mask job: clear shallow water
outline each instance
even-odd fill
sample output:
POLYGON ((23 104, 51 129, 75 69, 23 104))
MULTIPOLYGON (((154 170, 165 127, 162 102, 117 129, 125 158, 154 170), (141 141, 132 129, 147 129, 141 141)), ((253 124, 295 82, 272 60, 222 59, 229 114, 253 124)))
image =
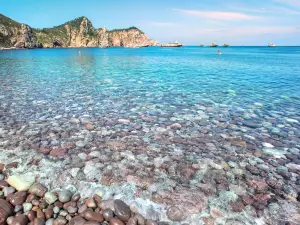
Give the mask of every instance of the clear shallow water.
MULTIPOLYGON (((273 195, 272 200, 298 198, 300 179, 298 170, 300 146, 300 47, 239 47, 221 48, 223 55, 217 55, 217 48, 184 47, 175 49, 154 48, 134 49, 111 48, 107 49, 48 49, 0 51, 0 149, 32 149, 62 160, 62 164, 53 164, 54 170, 49 172, 49 165, 42 160, 26 161, 26 151, 18 152, 28 167, 33 168, 38 161, 47 172, 40 171, 40 179, 48 183, 51 176, 53 186, 71 184, 82 188, 81 180, 106 185, 135 182, 137 190, 129 188, 123 196, 129 200, 139 197, 160 203, 175 204, 181 207, 189 216, 213 208, 231 213, 230 201, 238 201, 247 194, 256 203, 251 205, 259 214, 270 202, 258 202, 263 198, 252 180, 268 181, 267 189, 273 195), (281 185, 273 188, 274 180, 281 185), (79 168, 74 176, 72 168, 79 168), (282 197, 281 191, 289 197, 282 197)), ((187 224, 198 224, 199 218, 192 220, 190 216, 187 224)), ((109 192, 120 192, 121 188, 111 188, 109 192)), ((146 210, 146 217, 151 218, 152 214, 146 210)), ((249 225, 254 223, 248 218, 249 225)))
POLYGON ((206 101, 249 108, 255 103, 263 103, 266 110, 273 109, 281 110, 286 109, 297 110, 300 106, 300 47, 280 47, 276 48, 258 47, 240 47, 220 48, 224 54, 220 55, 216 54, 217 49, 212 48, 186 47, 177 49, 148 48, 142 49, 80 49, 82 55, 78 56, 78 49, 53 49, 22 51, 0 51, 1 86, 5 96, 20 94, 26 99, 34 98, 35 101, 56 101, 64 102, 64 95, 79 94, 89 95, 104 107, 107 106, 111 109, 122 109, 118 104, 162 104, 168 106, 177 106, 186 107, 206 101))

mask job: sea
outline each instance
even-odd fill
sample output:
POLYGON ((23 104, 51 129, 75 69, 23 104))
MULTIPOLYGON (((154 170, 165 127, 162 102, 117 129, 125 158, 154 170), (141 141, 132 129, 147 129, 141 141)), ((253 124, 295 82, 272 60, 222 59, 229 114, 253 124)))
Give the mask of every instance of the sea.
POLYGON ((36 168, 35 173, 40 173, 41 180, 54 188, 69 184, 81 190, 103 188, 107 198, 119 197, 130 203, 134 201, 143 212, 144 216, 159 220, 171 221, 166 215, 167 205, 176 205, 183 210, 188 224, 200 224, 194 221, 204 221, 204 211, 210 216, 209 208, 213 207, 223 212, 241 213, 229 204, 240 200, 246 195, 257 200, 256 195, 262 193, 249 180, 257 179, 267 183, 267 191, 275 197, 266 204, 248 206, 244 203, 249 218, 243 217, 243 224, 253 224, 251 209, 264 218, 263 209, 275 201, 284 200, 289 196, 299 201, 300 167, 300 47, 220 47, 216 48, 192 46, 186 46, 181 48, 167 48, 153 47, 132 49, 128 48, 89 48, 10 50, 0 50, 0 145, 2 160, 8 162, 16 160, 24 167, 18 173, 36 168), (268 183, 271 178, 283 184, 277 189, 268 183), (40 171, 36 164, 26 158, 38 157, 40 155, 40 171), (152 211, 142 205, 151 205, 152 211), (166 206, 155 211, 161 204, 166 206), (10 151, 14 152, 14 156, 8 156, 10 151), (209 185, 214 191, 207 191, 209 185), (48 170, 53 165, 53 171, 48 170), (285 194, 279 194, 278 189, 285 194))

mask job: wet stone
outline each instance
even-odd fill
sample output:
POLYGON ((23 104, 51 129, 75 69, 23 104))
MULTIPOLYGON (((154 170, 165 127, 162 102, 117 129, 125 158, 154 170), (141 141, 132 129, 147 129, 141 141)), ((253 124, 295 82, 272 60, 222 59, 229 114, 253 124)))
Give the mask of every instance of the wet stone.
POLYGON ((104 221, 104 217, 99 213, 94 212, 89 210, 87 210, 81 214, 84 214, 82 215, 86 220, 90 220, 98 222, 102 222, 104 221))
POLYGON ((22 205, 25 201, 27 196, 27 192, 25 191, 18 191, 20 192, 16 192, 15 195, 14 193, 10 199, 10 203, 14 205, 14 206, 18 205, 22 205))
POLYGON ((2 199, 0 199, 0 224, 4 223, 8 217, 12 215, 13 213, 13 206, 8 202, 2 199))
POLYGON ((16 216, 13 220, 11 224, 14 225, 27 225, 28 221, 28 218, 24 215, 20 214, 16 216))
POLYGON ((45 199, 48 204, 53 204, 56 200, 57 202, 57 198, 56 195, 52 192, 46 192, 45 195, 45 199))
POLYGON ((125 225, 125 223, 121 220, 117 218, 114 218, 110 220, 109 225, 125 225))
POLYGON ((60 216, 59 216, 53 221, 53 225, 64 225, 68 223, 68 222, 64 217, 60 216))
POLYGON ((68 202, 71 200, 73 194, 72 193, 70 190, 64 190, 60 192, 59 191, 58 199, 59 197, 59 201, 63 203, 68 202))
POLYGON ((173 221, 181 221, 185 219, 185 216, 182 210, 175 206, 171 206, 167 211, 168 220, 169 219, 173 221))
POLYGON ((43 197, 47 191, 48 190, 44 185, 39 183, 36 183, 34 184, 30 187, 28 192, 31 194, 32 194, 39 197, 43 197))
POLYGON ((44 225, 45 223, 45 219, 43 218, 35 218, 33 222, 33 225, 44 225))
POLYGON ((122 201, 120 200, 115 200, 114 203, 115 215, 120 219, 125 222, 127 222, 129 219, 131 215, 131 212, 129 206, 122 201))
POLYGON ((110 209, 106 209, 104 210, 103 210, 102 214, 106 221, 110 221, 114 216, 114 214, 112 210, 110 209))
POLYGON ((86 220, 79 216, 76 216, 69 221, 69 225, 84 225, 86 221, 86 220))

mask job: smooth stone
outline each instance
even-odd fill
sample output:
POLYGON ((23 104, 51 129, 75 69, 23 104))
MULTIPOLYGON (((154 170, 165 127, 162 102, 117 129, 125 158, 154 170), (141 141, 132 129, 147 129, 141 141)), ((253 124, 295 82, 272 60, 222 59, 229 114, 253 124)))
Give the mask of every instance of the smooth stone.
POLYGON ((127 221, 126 225, 138 225, 138 221, 137 218, 133 217, 132 217, 127 221))
POLYGON ((64 217, 60 216, 59 216, 53 221, 53 225, 64 225, 68 223, 68 222, 64 217))
POLYGON ((138 224, 139 225, 145 225, 145 219, 141 214, 137 213, 135 214, 135 218, 137 218, 138 224))
POLYGON ((105 219, 105 220, 109 222, 114 216, 114 214, 112 210, 110 209, 107 209, 103 210, 102 214, 105 219))
POLYGON ((16 216, 13 220, 11 224, 14 225, 27 225, 28 223, 28 218, 24 215, 20 214, 16 216))
POLYGON ((261 127, 261 125, 255 122, 251 121, 244 121, 241 123, 245 126, 252 128, 257 128, 261 127))
POLYGON ((79 216, 76 216, 69 221, 69 225, 84 225, 86 222, 86 220, 79 216))
POLYGON ((54 193, 50 192, 46 192, 44 197, 47 203, 51 205, 52 204, 57 201, 57 197, 54 193))
POLYGON ((110 220, 109 225, 125 225, 125 223, 119 219, 118 218, 114 218, 110 220))
POLYGON ((60 212, 60 208, 57 206, 56 205, 53 209, 53 212, 57 214, 60 212))
POLYGON ((22 175, 18 176, 14 175, 9 177, 7 180, 8 184, 16 189, 16 190, 21 191, 27 191, 31 187, 35 180, 35 177, 31 175, 27 174, 26 175, 22 175))
POLYGON ((34 183, 29 189, 28 193, 29 191, 29 193, 39 197, 44 197, 45 193, 49 190, 42 184, 38 183, 34 183))
POLYGON ((81 214, 84 214, 82 215, 86 220, 90 220, 98 222, 102 222, 104 221, 104 217, 99 213, 94 212, 89 210, 87 210, 81 214))
POLYGON ((64 217, 68 215, 68 212, 64 210, 61 210, 59 213, 59 215, 64 217))
POLYGON ((80 193, 77 193, 73 195, 71 199, 71 201, 76 202, 80 199, 80 193))
POLYGON ((3 190, 5 198, 6 197, 11 194, 15 192, 17 190, 15 188, 11 187, 4 187, 3 190))
POLYGON ((59 191, 59 195, 58 198, 60 202, 65 203, 70 201, 72 197, 73 194, 72 193, 70 190, 64 190, 60 192, 59 191))
MULTIPOLYGON (((7 218, 6 222, 8 225, 12 224, 12 223, 14 219, 14 218, 15 217, 11 216, 7 218)), ((4 219, 0 217, 0 224, 2 225, 1 220, 2 219, 4 219)), ((4 225, 4 223, 2 224, 4 225)))
POLYGON ((37 213, 36 212, 31 210, 31 211, 28 212, 27 216, 30 222, 31 221, 32 223, 32 220, 33 222, 36 217, 37 217, 37 213))
POLYGON ((45 219, 43 218, 35 218, 33 222, 33 225, 44 225, 45 223, 45 219))
POLYGON ((67 208, 68 213, 73 214, 77 212, 78 210, 78 208, 77 207, 69 206, 67 208))
POLYGON ((30 203, 23 203, 23 211, 26 212, 30 211, 32 209, 33 205, 30 203))
POLYGON ((185 219, 185 216, 182 210, 175 206, 171 206, 167 211, 167 215, 168 219, 172 220, 173 221, 181 221, 185 219))
POLYGON ((92 208, 96 208, 97 206, 95 201, 93 197, 89 197, 91 198, 86 199, 85 204, 86 202, 87 207, 92 208))
POLYGON ((147 220, 145 224, 146 225, 158 225, 158 223, 152 220, 147 220))
POLYGON ((23 208, 23 206, 21 205, 16 205, 14 209, 14 213, 15 211, 16 213, 21 211, 23 208))
POLYGON ((45 225, 53 225, 54 219, 52 218, 47 220, 45 225))
POLYGON ((26 191, 20 191, 15 193, 11 196, 10 201, 10 203, 15 206, 17 205, 21 205, 26 201, 27 193, 26 191))
POLYGON ((2 199, 0 199, 0 224, 1 224, 5 223, 6 219, 10 216, 13 215, 13 206, 8 202, 2 199))
POLYGON ((122 201, 120 200, 115 200, 114 202, 115 214, 118 218, 125 222, 127 222, 131 216, 131 212, 129 206, 122 201))

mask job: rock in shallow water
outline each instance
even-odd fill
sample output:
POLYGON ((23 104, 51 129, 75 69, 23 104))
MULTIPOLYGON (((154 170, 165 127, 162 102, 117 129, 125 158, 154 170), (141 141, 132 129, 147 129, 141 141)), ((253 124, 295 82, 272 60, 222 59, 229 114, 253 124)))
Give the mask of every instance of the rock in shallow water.
POLYGON ((17 190, 20 191, 27 191, 31 186, 34 182, 35 180, 34 176, 33 176, 26 174, 27 175, 14 176, 16 175, 10 176, 7 180, 8 184, 9 184, 17 190))
POLYGON ((43 185, 39 183, 36 183, 34 184, 30 187, 28 192, 31 194, 35 195, 39 197, 43 197, 47 191, 48 189, 43 185))
POLYGON ((181 221, 185 219, 185 216, 182 210, 175 206, 171 206, 167 211, 167 215, 170 220, 175 221, 181 221))
POLYGON ((125 222, 127 222, 131 216, 131 212, 129 206, 122 201, 120 200, 115 200, 114 202, 115 214, 118 218, 125 222))
POLYGON ((65 202, 69 202, 71 199, 73 194, 72 193, 70 190, 64 190, 60 192, 59 191, 59 195, 58 197, 60 202, 65 203, 65 202))
POLYGON ((45 199, 48 204, 53 204, 57 199, 56 195, 54 193, 50 192, 46 192, 45 195, 45 199))

